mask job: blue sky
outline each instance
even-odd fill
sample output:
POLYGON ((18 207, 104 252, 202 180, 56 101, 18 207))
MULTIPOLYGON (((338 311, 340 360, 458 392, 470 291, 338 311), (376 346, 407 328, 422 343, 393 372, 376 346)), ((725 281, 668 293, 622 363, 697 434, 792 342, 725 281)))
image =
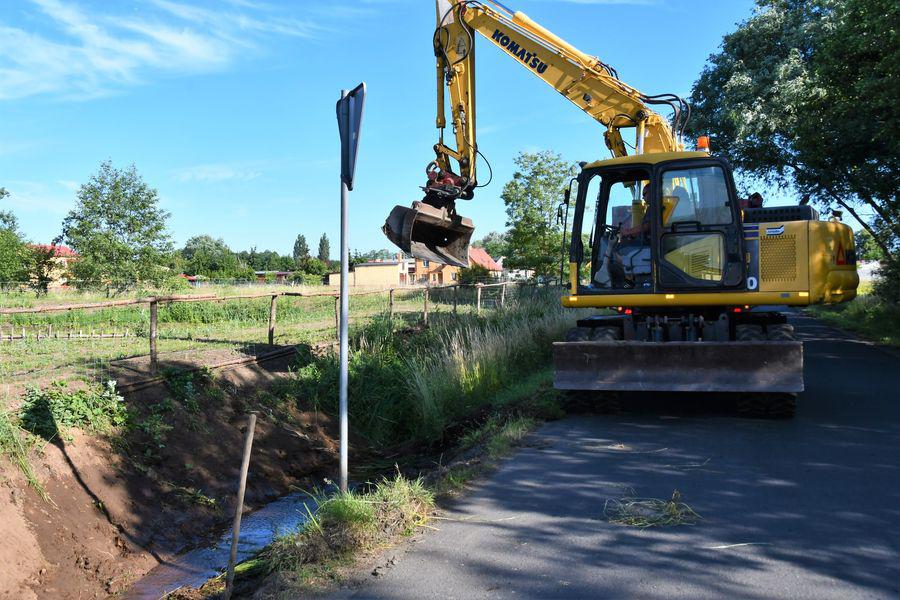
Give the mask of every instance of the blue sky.
MULTIPOLYGON (((392 205, 420 199, 424 167, 434 156, 434 59, 430 48, 435 16, 433 0, 369 0, 316 2, 276 0, 3 0, 0 4, 0 184, 13 194, 3 205, 18 214, 25 234, 34 241, 48 241, 58 234, 62 218, 74 203, 75 191, 106 158, 123 167, 133 162, 148 182, 159 190, 176 244, 201 233, 223 238, 234 249, 273 249, 289 254, 297 233, 304 233, 313 247, 323 231, 329 235, 335 255, 339 228, 338 138, 334 107, 340 89, 366 80, 369 93, 351 213, 350 247, 363 250, 390 247, 379 229, 392 205)), ((505 0, 578 47, 616 67, 624 81, 648 93, 671 92, 686 95, 709 54, 716 51, 722 36, 751 14, 753 0, 505 0)), ((572 161, 607 158, 601 128, 512 60, 481 39, 478 68, 479 146, 494 168, 494 182, 460 210, 477 224, 476 237, 505 227, 505 213, 498 194, 512 173, 512 159, 520 150, 552 149, 572 161)))

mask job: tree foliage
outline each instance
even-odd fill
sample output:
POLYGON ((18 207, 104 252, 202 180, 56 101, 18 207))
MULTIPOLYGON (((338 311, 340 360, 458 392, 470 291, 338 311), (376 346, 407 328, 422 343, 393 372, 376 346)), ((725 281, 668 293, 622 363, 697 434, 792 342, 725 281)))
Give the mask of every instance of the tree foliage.
POLYGON ((712 57, 691 91, 695 115, 690 127, 694 134, 712 133, 714 151, 727 156, 741 173, 809 195, 820 207, 845 209, 862 223, 885 255, 895 257, 900 243, 900 138, 897 95, 900 64, 900 5, 894 0, 758 0, 755 14, 723 39, 721 50, 712 57))
MULTIPOLYGON (((18 220, 12 212, 0 210, 0 285, 10 283, 16 283, 24 281, 27 277, 25 262, 27 249, 18 229, 18 220)), ((0 201, 10 195, 5 188, 0 188, 0 201)))
POLYGON ((252 270, 246 264, 241 262, 221 238, 216 239, 208 235, 200 235, 189 238, 181 252, 183 259, 183 270, 187 273, 193 275, 201 275, 214 279, 247 279, 253 276, 252 270))
POLYGON ((507 256, 509 252, 508 234, 492 231, 487 234, 481 239, 473 243, 473 246, 483 248, 490 256, 496 260, 503 256, 507 256))
POLYGON ((298 234, 293 247, 293 253, 292 255, 295 262, 299 265, 305 260, 310 257, 310 253, 308 244, 304 235, 298 234))
POLYGON ((166 227, 168 213, 160 208, 157 191, 146 184, 133 165, 125 170, 116 169, 109 160, 77 191, 77 206, 64 218, 61 238, 81 256, 73 265, 74 277, 82 284, 120 290, 136 282, 156 284, 165 278, 164 260, 171 249, 171 243, 166 227))
POLYGON ((557 208, 563 198, 564 190, 572 174, 572 166, 555 153, 545 151, 537 153, 520 153, 514 161, 517 168, 512 179, 504 187, 501 195, 506 207, 508 232, 507 236, 508 254, 505 266, 512 268, 532 269, 538 277, 551 277, 558 274, 561 262, 562 225, 557 220, 557 208))
POLYGON ((330 260, 330 243, 327 235, 323 233, 319 241, 317 257, 319 260, 327 264, 330 260))

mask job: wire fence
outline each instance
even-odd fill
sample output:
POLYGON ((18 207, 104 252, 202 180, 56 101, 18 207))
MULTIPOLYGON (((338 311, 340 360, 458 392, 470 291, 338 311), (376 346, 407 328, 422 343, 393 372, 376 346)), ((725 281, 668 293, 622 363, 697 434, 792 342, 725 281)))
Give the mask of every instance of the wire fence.
MULTIPOLYGON (((226 288, 227 295, 213 293, 188 295, 139 297, 111 300, 86 297, 87 301, 62 303, 54 296, 37 300, 0 303, 0 384, 10 393, 58 380, 117 381, 123 388, 152 380, 172 369, 192 369, 248 362, 273 354, 293 352, 297 344, 323 345, 336 341, 339 309, 338 291, 274 288, 235 294, 233 288, 226 288)), ((412 325, 426 325, 435 313, 456 314, 499 310, 534 286, 510 282, 436 287, 404 287, 352 291, 350 301, 351 326, 360 325, 376 316, 385 314, 408 321, 412 325)))

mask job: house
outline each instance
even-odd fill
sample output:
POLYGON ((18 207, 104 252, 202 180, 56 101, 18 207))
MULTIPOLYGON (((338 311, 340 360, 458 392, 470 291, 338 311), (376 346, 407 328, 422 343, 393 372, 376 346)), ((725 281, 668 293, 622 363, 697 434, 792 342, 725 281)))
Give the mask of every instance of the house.
POLYGON ((500 278, 503 273, 503 267, 499 264, 482 248, 470 247, 468 252, 470 265, 476 265, 486 269, 492 278, 500 278))
POLYGON ((72 249, 64 245, 42 244, 29 244, 30 248, 44 252, 52 252, 52 261, 53 265, 49 274, 51 281, 48 287, 53 288, 66 287, 69 283, 72 264, 79 259, 79 254, 72 249))
POLYGON ((292 274, 291 272, 283 271, 254 271, 258 284, 274 283, 280 285, 284 285, 292 274))
POLYGON ((527 281, 533 279, 534 275, 534 271, 529 269, 509 269, 504 266, 506 257, 500 257, 496 262, 502 269, 504 279, 511 281, 527 281))
MULTIPOLYGON (((352 267, 348 282, 352 286, 383 287, 394 287, 400 285, 450 285, 457 281, 459 276, 459 267, 444 265, 425 260, 407 257, 399 252, 395 260, 376 260, 357 264, 352 267)), ((328 276, 328 284, 337 287, 340 283, 340 273, 333 273, 328 276)))
MULTIPOLYGON (((385 287, 391 287, 397 285, 403 272, 403 261, 395 261, 375 260, 354 265, 351 269, 348 282, 350 286, 385 287)), ((328 274, 328 284, 332 286, 340 286, 340 272, 328 274)))
POLYGON ((406 260, 406 277, 401 277, 400 284, 417 285, 451 285, 457 282, 459 277, 459 267, 437 263, 427 260, 410 258, 406 260))

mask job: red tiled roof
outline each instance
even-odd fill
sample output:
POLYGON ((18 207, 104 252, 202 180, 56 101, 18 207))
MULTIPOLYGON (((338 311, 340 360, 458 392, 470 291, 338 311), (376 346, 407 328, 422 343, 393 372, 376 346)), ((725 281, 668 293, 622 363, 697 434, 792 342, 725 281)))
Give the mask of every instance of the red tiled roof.
POLYGON ((46 251, 53 249, 55 257, 72 258, 80 256, 72 249, 63 245, 41 244, 31 244, 30 247, 46 251))
POLYGON ((502 271, 502 267, 496 263, 492 257, 482 248, 473 247, 469 247, 469 259, 471 263, 476 264, 490 271, 502 271))

